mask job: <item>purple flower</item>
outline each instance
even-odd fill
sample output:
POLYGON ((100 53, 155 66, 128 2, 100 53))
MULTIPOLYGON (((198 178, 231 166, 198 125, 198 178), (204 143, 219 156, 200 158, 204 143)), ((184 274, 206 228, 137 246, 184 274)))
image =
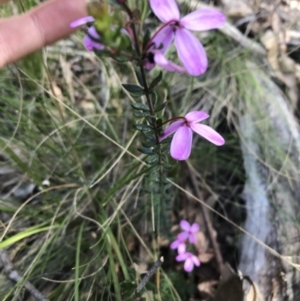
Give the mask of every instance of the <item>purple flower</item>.
POLYGON ((177 160, 186 160, 190 156, 192 145, 193 131, 195 132, 209 141, 218 146, 223 145, 225 142, 224 138, 209 126, 203 124, 199 124, 199 122, 205 120, 210 116, 206 112, 202 111, 193 111, 188 113, 185 117, 181 117, 182 120, 176 121, 168 126, 160 137, 160 141, 161 141, 175 132, 171 144, 170 153, 173 158, 177 160))
POLYGON ((87 17, 83 17, 74 21, 70 23, 70 27, 73 28, 74 28, 78 27, 87 23, 93 22, 95 21, 94 17, 90 16, 85 16, 87 17))
MULTIPOLYGON (((85 46, 88 51, 100 50, 104 50, 104 45, 99 42, 100 38, 99 34, 94 26, 91 26, 88 30, 83 40, 83 42, 85 46)), ((81 18, 70 23, 70 28, 74 28, 78 27, 87 23, 93 22, 95 21, 94 17, 90 16, 86 16, 86 17, 81 18)))
POLYGON ((182 220, 180 223, 181 228, 185 231, 181 233, 177 236, 177 239, 181 241, 186 241, 184 240, 189 239, 189 241, 191 244, 195 244, 197 240, 196 238, 196 234, 199 230, 200 228, 198 224, 196 223, 190 225, 190 223, 185 220, 182 220))
POLYGON ((199 266, 200 266, 200 262, 198 258, 193 254, 189 252, 179 254, 176 258, 176 261, 180 262, 181 261, 185 261, 184 265, 184 269, 186 272, 190 272, 193 270, 194 266, 194 265, 199 266))
POLYGON ((201 43, 198 40, 189 30, 202 31, 218 28, 224 25, 226 19, 224 15, 217 10, 209 8, 197 10, 181 18, 179 10, 175 0, 150 0, 150 5, 153 12, 165 25, 159 30, 151 41, 152 42, 147 50, 148 56, 148 61, 152 64, 157 64, 169 71, 176 71, 183 72, 185 71, 191 75, 197 76, 202 74, 207 70, 208 62, 205 50, 201 43), (170 45, 175 36, 175 46, 177 50, 178 56, 185 68, 183 68, 167 60, 162 58, 163 54, 170 45), (163 41, 163 48, 159 51, 159 41, 163 41))
POLYGON ((100 36, 94 26, 93 26, 89 28, 83 40, 83 42, 85 46, 88 51, 98 50, 102 50, 104 49, 104 45, 97 41, 100 40, 100 36))
POLYGON ((187 71, 182 67, 174 63, 167 60, 164 56, 164 54, 167 50, 171 44, 173 39, 173 28, 170 26, 166 26, 157 32, 151 40, 150 45, 147 50, 147 57, 145 62, 144 67, 149 70, 155 67, 156 64, 168 71, 174 72, 174 71, 183 73, 187 71))
POLYGON ((185 237, 183 240, 178 234, 176 241, 175 239, 175 241, 171 243, 170 248, 172 249, 176 249, 178 250, 178 254, 185 253, 186 251, 185 237))

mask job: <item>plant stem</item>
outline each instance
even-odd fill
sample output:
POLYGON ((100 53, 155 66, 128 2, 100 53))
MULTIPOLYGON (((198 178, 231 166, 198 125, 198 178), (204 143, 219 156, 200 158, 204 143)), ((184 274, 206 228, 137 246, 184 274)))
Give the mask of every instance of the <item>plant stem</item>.
MULTIPOLYGON (((145 71, 143 66, 143 62, 141 59, 139 62, 139 67, 144 87, 144 90, 147 102, 151 115, 153 116, 155 115, 155 111, 152 103, 150 97, 148 84, 146 78, 145 71)), ((140 50, 138 38, 135 25, 134 22, 134 17, 132 12, 125 2, 123 5, 128 15, 131 20, 131 28, 133 33, 133 37, 136 51, 138 57, 141 57, 141 50, 140 50)), ((153 124, 151 124, 156 130, 157 126, 157 125, 155 120, 153 117, 153 124)), ((156 131, 155 132, 156 140, 157 144, 159 144, 159 137, 156 131)))

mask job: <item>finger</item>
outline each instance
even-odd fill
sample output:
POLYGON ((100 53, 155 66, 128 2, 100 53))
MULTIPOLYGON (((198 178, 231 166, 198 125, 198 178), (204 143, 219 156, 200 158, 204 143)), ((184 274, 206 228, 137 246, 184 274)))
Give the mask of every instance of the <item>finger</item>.
POLYGON ((0 68, 7 64, 16 60, 30 53, 69 35, 74 30, 70 28, 70 22, 87 15, 86 6, 86 0, 51 0, 24 14, 6 19, 0 20, 0 68))

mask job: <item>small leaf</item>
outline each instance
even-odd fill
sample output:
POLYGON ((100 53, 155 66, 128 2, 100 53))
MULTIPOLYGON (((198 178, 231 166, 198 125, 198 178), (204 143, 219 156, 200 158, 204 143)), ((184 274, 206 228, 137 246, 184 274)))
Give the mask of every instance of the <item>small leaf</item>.
POLYGON ((142 103, 131 103, 131 105, 134 109, 138 110, 145 111, 149 112, 149 110, 148 106, 142 103))
POLYGON ((156 143, 156 139, 155 132, 154 131, 150 132, 152 131, 143 133, 147 139, 147 140, 151 141, 155 141, 156 143))
POLYGON ((139 147, 138 150, 139 151, 144 154, 150 155, 154 154, 154 152, 153 148, 141 147, 139 147))
POLYGON ((146 32, 143 39, 143 49, 144 51, 146 47, 149 41, 150 41, 151 35, 151 34, 149 27, 146 31, 146 32))
POLYGON ((143 87, 144 85, 141 73, 137 70, 135 70, 135 73, 138 81, 141 86, 143 87))
POLYGON ((164 163, 163 166, 164 169, 167 170, 172 170, 174 166, 172 166, 172 165, 168 163, 164 163))
POLYGON ((144 124, 134 124, 133 126, 138 130, 144 132, 154 131, 153 130, 153 128, 151 126, 144 124))
POLYGON ((145 117, 147 121, 149 124, 153 124, 155 119, 155 118, 149 115, 145 117))
POLYGON ((148 116, 148 114, 144 112, 137 111, 133 111, 134 116, 139 119, 139 118, 143 118, 147 116, 148 116))
POLYGON ((144 95, 144 91, 139 91, 141 92, 130 92, 131 96, 135 98, 138 98, 144 95))
POLYGON ((142 142, 142 144, 143 146, 148 148, 151 147, 158 145, 156 143, 156 141, 146 141, 142 142))
POLYGON ((149 90, 151 90, 159 84, 159 83, 162 79, 162 72, 160 71, 157 77, 155 77, 153 81, 151 83, 149 87, 149 90))
POLYGON ((166 106, 167 104, 167 102, 165 102, 160 105, 156 106, 155 111, 156 112, 162 111, 166 106))
POLYGON ((159 165, 155 165, 151 168, 150 172, 153 173, 158 173, 160 171, 160 167, 162 166, 159 165))
POLYGON ((156 154, 154 155, 149 156, 146 160, 146 163, 153 165, 157 163, 158 161, 158 157, 156 154))
POLYGON ((150 94, 152 94, 152 101, 154 108, 157 102, 158 98, 158 97, 157 93, 154 91, 150 94))
POLYGON ((133 93, 139 93, 143 92, 144 94, 144 89, 141 87, 136 85, 130 84, 122 84, 122 85, 128 92, 133 93))

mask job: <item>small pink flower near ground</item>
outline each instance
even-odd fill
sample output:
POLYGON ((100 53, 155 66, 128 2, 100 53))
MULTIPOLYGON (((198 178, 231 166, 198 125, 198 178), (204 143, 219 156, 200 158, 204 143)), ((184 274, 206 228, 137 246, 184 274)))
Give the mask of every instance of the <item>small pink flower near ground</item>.
POLYGON ((177 255, 176 260, 176 261, 181 262, 181 261, 185 261, 184 265, 184 269, 186 272, 190 272, 194 269, 194 265, 199 266, 200 266, 200 262, 198 258, 193 254, 189 252, 187 252, 177 255))
POLYGON ((180 223, 181 228, 185 231, 179 234, 178 233, 177 239, 180 241, 185 241, 187 238, 191 244, 195 244, 197 240, 196 234, 199 230, 200 228, 198 224, 197 223, 193 223, 191 226, 190 223, 185 220, 182 220, 180 223))
POLYGON ((193 132, 195 132, 215 145, 220 146, 224 144, 225 142, 224 138, 213 129, 209 126, 202 124, 198 123, 210 117, 206 112, 202 111, 192 111, 185 115, 185 117, 181 117, 181 120, 174 122, 167 127, 159 139, 161 141, 174 133, 175 133, 172 140, 171 144, 170 153, 173 158, 180 161, 188 159, 191 153, 192 144, 193 136, 193 132))
POLYGON ((175 0, 150 0, 150 5, 153 12, 164 24, 154 37, 152 42, 157 50, 153 51, 153 46, 148 50, 152 52, 153 56, 153 60, 152 64, 156 63, 167 70, 172 71, 179 71, 183 69, 192 76, 198 76, 202 74, 206 71, 208 64, 206 53, 204 48, 197 38, 189 30, 198 31, 205 31, 221 27, 225 24, 226 18, 224 14, 217 10, 212 8, 200 9, 190 13, 182 18, 180 18, 180 12, 175 0), (177 50, 178 56, 184 67, 182 68, 162 57, 165 50, 171 43, 174 37, 175 39, 175 46, 177 50), (159 52, 159 41, 163 39, 163 50, 159 52))
POLYGON ((171 243, 170 248, 174 250, 175 249, 177 249, 178 253, 178 254, 185 253, 186 251, 186 247, 185 240, 186 240, 185 238, 183 239, 178 236, 180 235, 178 235, 176 240, 175 241, 171 243))

